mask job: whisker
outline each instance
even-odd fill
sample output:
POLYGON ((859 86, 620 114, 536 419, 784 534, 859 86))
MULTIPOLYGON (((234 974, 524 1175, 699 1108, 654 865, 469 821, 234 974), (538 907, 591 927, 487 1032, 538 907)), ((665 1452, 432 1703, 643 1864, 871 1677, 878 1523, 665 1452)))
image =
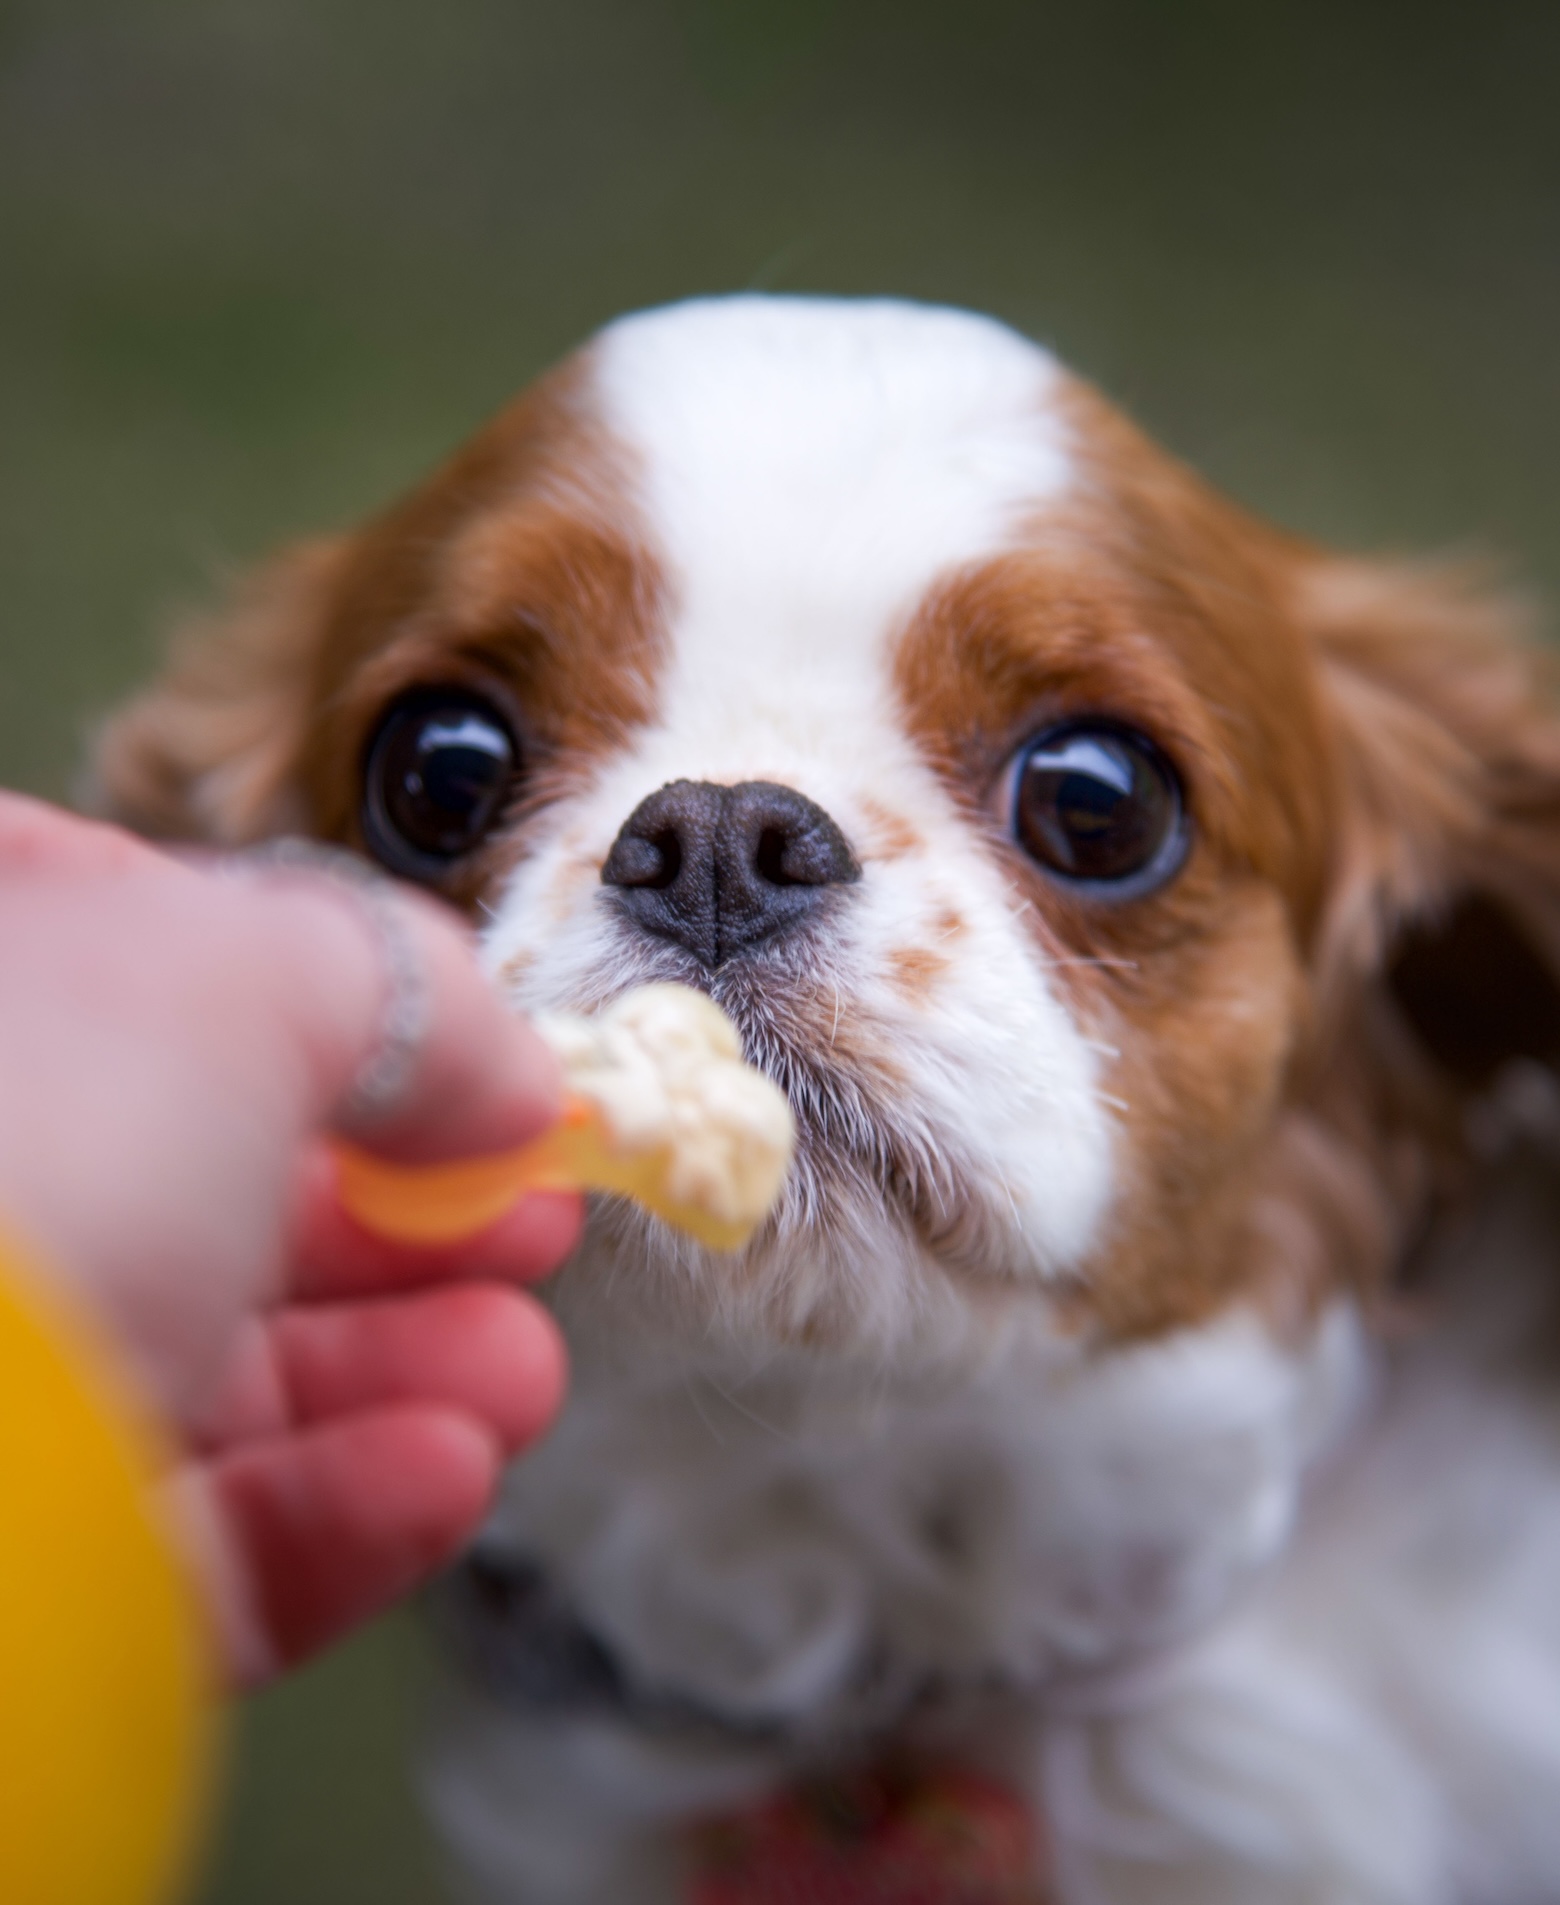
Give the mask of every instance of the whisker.
POLYGON ((725 1439, 707 1414, 699 1400, 696 1383, 685 1373, 682 1383, 695 1412, 714 1441, 721 1446, 725 1447, 725 1439))
POLYGON ((743 1403, 733 1394, 707 1375, 704 1379, 707 1386, 729 1406, 761 1429, 781 1440, 796 1445, 799 1440, 794 1434, 767 1420, 743 1403))
POLYGON ((1048 968, 1079 967, 1137 972, 1140 968, 1140 961, 1106 956, 1073 956, 1057 958, 1047 958, 1044 962, 1048 968))
POLYGON ((1005 1177, 999 1176, 998 1181, 1009 1204, 1015 1224, 1018 1228, 1022 1229, 1022 1224, 1016 1200, 1005 1177))

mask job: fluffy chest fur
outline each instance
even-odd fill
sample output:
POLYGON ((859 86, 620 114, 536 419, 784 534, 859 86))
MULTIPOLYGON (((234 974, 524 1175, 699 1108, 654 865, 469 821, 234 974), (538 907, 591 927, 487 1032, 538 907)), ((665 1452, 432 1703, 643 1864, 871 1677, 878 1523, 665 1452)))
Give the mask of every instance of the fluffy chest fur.
POLYGON ((927 1700, 955 1700, 992 1689, 1083 1699, 1169 1643, 1198 1630, 1286 1541, 1304 1474, 1362 1400, 1361 1345, 1340 1309, 1299 1356, 1283 1353, 1249 1315, 1113 1358, 1101 1367, 1061 1370, 1047 1353, 1017 1345, 971 1378, 900 1383, 823 1369, 792 1353, 755 1369, 659 1344, 653 1354, 583 1356, 568 1418, 538 1458, 514 1471, 489 1539, 541 1563, 645 1695, 687 1699, 741 1727, 771 1728, 815 1749, 871 1736, 927 1700))

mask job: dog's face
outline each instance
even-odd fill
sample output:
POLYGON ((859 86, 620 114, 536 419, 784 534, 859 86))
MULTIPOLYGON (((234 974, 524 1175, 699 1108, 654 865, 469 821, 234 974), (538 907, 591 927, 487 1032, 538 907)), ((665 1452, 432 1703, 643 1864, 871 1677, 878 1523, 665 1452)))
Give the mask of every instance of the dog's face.
POLYGON ((707 1257, 629 1211, 603 1212, 574 1280, 633 1255, 633 1297, 757 1339, 900 1353, 987 1338, 1023 1317, 1076 1341, 1164 1332, 1247 1296, 1294 1317, 1338 1285, 1379 1277, 1416 1205, 1424 1163, 1452 1102, 1379 983, 1399 920, 1441 908, 1477 879, 1551 927, 1560 747, 1530 664, 1485 610, 1441 583, 1330 559, 1249 520, 1152 447, 1039 350, 985 319, 901 306, 737 298, 622 321, 538 387, 410 499, 361 532, 286 561, 239 610, 228 633, 107 734, 107 783, 134 817, 240 839, 290 824, 354 842, 475 910, 494 974, 519 1007, 591 1007, 638 980, 676 978, 711 991, 798 1111, 800 1158, 777 1217, 742 1258, 707 1257))

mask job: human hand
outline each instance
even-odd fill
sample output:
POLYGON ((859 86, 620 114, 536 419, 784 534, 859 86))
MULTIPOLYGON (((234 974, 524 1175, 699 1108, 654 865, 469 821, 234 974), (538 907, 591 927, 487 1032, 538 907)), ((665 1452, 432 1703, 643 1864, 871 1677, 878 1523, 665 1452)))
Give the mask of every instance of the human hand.
MULTIPOLYGON (((235 881, 15 795, 0 798, 0 1215, 86 1298, 172 1430, 185 1456, 172 1488, 196 1542, 234 1679, 257 1681, 394 1599, 458 1548, 486 1510, 502 1461, 546 1426, 563 1392, 563 1349, 545 1311, 507 1284, 554 1268, 578 1235, 578 1199, 534 1197, 468 1247, 421 1251, 369 1239, 336 1209, 324 1143, 379 1037, 387 979, 367 910, 336 882, 305 875, 235 881)), ((547 1048, 493 996, 454 917, 412 894, 398 902, 429 979, 430 1027, 394 1112, 353 1137, 392 1157, 426 1160, 503 1149, 543 1131, 558 1111, 559 1079, 547 1048)))

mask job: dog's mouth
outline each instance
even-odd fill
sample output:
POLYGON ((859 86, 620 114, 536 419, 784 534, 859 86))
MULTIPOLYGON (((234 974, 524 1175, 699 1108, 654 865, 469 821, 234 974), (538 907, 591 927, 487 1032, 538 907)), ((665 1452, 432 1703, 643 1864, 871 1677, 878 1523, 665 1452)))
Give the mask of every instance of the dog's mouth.
MULTIPOLYGON (((597 1011, 630 987, 655 982, 676 982, 704 992, 736 1026, 746 1059, 778 1085, 790 1104, 796 1124, 796 1155, 774 1210, 746 1250, 749 1266, 779 1268, 790 1253, 848 1255, 878 1250, 888 1236, 947 1271, 1002 1277, 1012 1254, 1011 1203, 987 1195, 979 1162, 915 1089, 907 1065, 903 1026, 892 1032, 863 1009, 851 983, 834 972, 826 950, 808 937, 791 939, 711 967, 673 945, 636 936, 620 942, 615 959, 574 990, 568 1009, 597 1011)), ((620 1241, 648 1235, 633 1212, 601 1213, 608 1231, 620 1241)))
POLYGON ((839 1226, 848 1220, 855 1229, 877 1217, 909 1230, 940 1259, 965 1254, 961 1240, 970 1223, 970 1172, 962 1168, 957 1147, 918 1104, 889 1036, 864 1016, 846 988, 814 964, 778 960, 733 961, 691 979, 717 1003, 737 1027, 746 1057, 784 1092, 797 1122, 797 1154, 768 1233, 773 1240, 839 1226))

